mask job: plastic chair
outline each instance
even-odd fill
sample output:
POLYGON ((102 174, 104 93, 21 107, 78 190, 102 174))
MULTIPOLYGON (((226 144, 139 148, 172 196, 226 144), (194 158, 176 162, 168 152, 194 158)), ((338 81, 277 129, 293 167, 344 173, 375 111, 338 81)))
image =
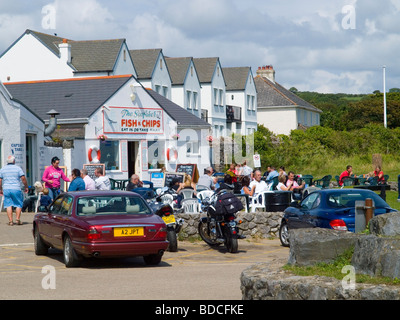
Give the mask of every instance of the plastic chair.
POLYGON ((187 214, 195 213, 199 213, 199 206, 198 199, 196 198, 186 198, 188 199, 184 199, 181 201, 181 205, 184 213, 187 214))
POLYGON ((351 186, 355 184, 355 178, 351 177, 344 177, 342 180, 343 184, 342 185, 342 189, 345 186, 351 186))
POLYGON ((301 180, 305 182, 308 186, 311 186, 312 184, 313 176, 311 175, 303 175, 301 178, 301 180))
POLYGON ((317 187, 324 189, 325 188, 329 188, 330 181, 332 177, 331 175, 327 175, 322 178, 314 181, 314 185, 317 187))
POLYGON ((340 181, 340 177, 337 175, 335 175, 335 178, 337 182, 337 185, 340 186, 339 181, 340 181))
POLYGON ((196 185, 196 190, 199 192, 206 190, 212 190, 208 187, 203 185, 196 185))
POLYGON ((274 191, 264 191, 252 197, 251 198, 250 208, 250 212, 255 212, 257 211, 255 210, 260 208, 264 211, 266 207, 265 200, 265 193, 270 193, 274 191))
POLYGON ((279 183, 278 176, 277 176, 272 179, 272 183, 270 189, 271 191, 276 190, 276 188, 279 183))
POLYGON ((183 197, 183 199, 187 199, 195 197, 194 196, 194 192, 196 192, 192 189, 184 189, 180 190, 178 194, 181 194, 183 197))
POLYGON ((203 200, 208 197, 209 199, 214 193, 214 191, 210 190, 203 190, 197 193, 197 197, 199 200, 203 200))

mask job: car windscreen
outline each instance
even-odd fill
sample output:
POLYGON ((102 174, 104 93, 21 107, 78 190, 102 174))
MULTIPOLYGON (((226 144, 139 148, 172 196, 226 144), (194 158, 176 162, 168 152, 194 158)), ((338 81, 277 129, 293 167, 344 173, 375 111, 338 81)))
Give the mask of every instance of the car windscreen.
POLYGON ((333 207, 355 207, 355 201, 365 201, 365 199, 371 198, 374 202, 376 207, 388 207, 388 204, 380 197, 375 193, 364 192, 346 193, 336 193, 332 192, 327 197, 327 202, 328 206, 333 207))
POLYGON ((78 198, 76 211, 78 215, 102 215, 123 214, 142 215, 151 214, 151 211, 143 199, 137 196, 125 196, 106 195, 102 196, 92 196, 82 197, 78 198))

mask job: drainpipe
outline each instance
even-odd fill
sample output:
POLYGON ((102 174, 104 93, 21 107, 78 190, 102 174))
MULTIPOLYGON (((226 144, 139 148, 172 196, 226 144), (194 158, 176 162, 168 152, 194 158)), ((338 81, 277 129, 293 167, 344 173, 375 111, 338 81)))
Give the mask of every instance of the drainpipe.
POLYGON ((57 120, 55 116, 60 114, 59 113, 53 109, 46 113, 46 114, 50 115, 49 125, 47 127, 44 132, 44 136, 49 136, 56 130, 57 126, 57 120))

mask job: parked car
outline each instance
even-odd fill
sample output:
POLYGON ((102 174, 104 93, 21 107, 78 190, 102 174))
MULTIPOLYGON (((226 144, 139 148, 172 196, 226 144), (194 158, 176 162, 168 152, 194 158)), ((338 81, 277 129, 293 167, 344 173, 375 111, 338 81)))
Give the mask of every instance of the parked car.
POLYGON ((77 192, 69 192, 59 195, 48 208, 46 212, 41 212, 35 215, 33 224, 34 247, 36 255, 46 255, 49 247, 63 250, 64 264, 68 267, 78 266, 82 259, 86 257, 120 257, 143 256, 146 264, 155 265, 160 263, 162 256, 168 245, 166 238, 167 234, 166 225, 160 217, 154 214, 144 199, 139 195, 133 192, 123 191, 81 191, 77 192))
POLYGON ((370 198, 374 201, 375 207, 375 215, 391 212, 396 210, 391 208, 378 194, 370 190, 356 189, 321 189, 313 191, 309 194, 300 202, 294 202, 284 211, 284 215, 281 222, 279 234, 280 240, 283 246, 289 246, 289 229, 318 227, 323 228, 329 228, 338 230, 355 232, 355 203, 360 200, 365 202, 365 199, 370 198))

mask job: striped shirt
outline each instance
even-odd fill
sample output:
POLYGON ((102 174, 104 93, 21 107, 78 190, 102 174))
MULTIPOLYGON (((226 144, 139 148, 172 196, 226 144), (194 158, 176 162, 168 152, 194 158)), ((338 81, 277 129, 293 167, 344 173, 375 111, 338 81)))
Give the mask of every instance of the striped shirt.
POLYGON ((2 185, 3 189, 6 189, 21 190, 21 185, 20 181, 21 177, 25 175, 21 168, 18 166, 14 164, 9 164, 0 169, 0 179, 2 179, 2 185))

